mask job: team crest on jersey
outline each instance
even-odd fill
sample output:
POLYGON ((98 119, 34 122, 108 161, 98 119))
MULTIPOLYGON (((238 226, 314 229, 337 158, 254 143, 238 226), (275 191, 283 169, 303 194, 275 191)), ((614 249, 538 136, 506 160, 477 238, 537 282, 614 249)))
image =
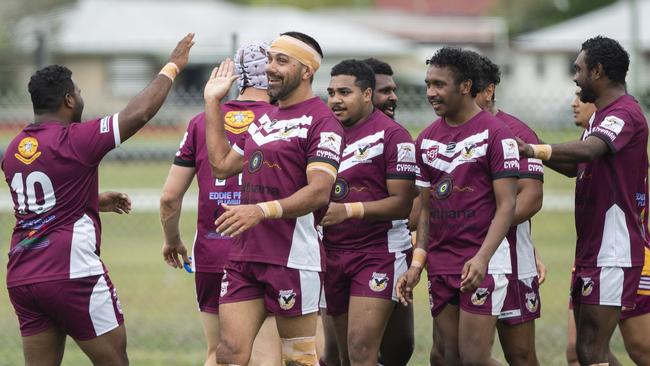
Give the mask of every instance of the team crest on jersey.
POLYGON ((123 310, 115 288, 113 288, 113 292, 112 295, 115 299, 117 309, 120 314, 123 314, 123 310))
POLYGON ((474 155, 476 148, 476 143, 470 142, 466 142, 462 150, 461 151, 461 156, 466 160, 471 160, 474 155))
POLYGON ((539 306, 539 302, 537 296, 535 292, 530 292, 525 294, 526 302, 525 300, 526 305, 526 309, 527 308, 529 312, 533 313, 537 311, 539 306))
POLYGON ((295 304, 296 300, 296 293, 291 289, 289 290, 280 290, 279 293, 278 300, 280 307, 284 310, 288 310, 292 309, 295 304))
POLYGON ((415 154, 415 147, 413 143, 398 143, 397 146, 398 153, 397 156, 397 163, 416 163, 415 154))
POLYGON ((296 123, 294 124, 288 124, 279 130, 279 133, 277 134, 277 138, 281 138, 284 139, 295 136, 299 133, 300 128, 300 124, 296 123))
POLYGON ((434 194, 436 199, 440 200, 445 199, 449 197, 454 188, 453 183, 451 176, 448 176, 443 178, 435 185, 434 190, 434 194))
POLYGON ((484 305, 489 296, 490 292, 487 288, 478 288, 474 293, 471 298, 471 300, 472 304, 476 306, 480 306, 484 305))
POLYGON ((338 155, 341 149, 342 140, 341 136, 333 132, 320 132, 320 140, 318 146, 319 149, 323 149, 328 150, 338 155))
POLYGON ((18 160, 27 165, 31 164, 34 161, 41 155, 41 151, 37 151, 39 144, 36 138, 32 137, 26 137, 21 140, 18 146, 18 153, 14 154, 14 155, 18 160))
POLYGON ((621 132, 625 124, 625 123, 621 118, 614 116, 608 116, 601 122, 600 127, 607 129, 613 132, 617 135, 621 132))
POLYGON ((335 183, 333 190, 332 199, 336 201, 337 201, 341 200, 345 198, 349 192, 349 188, 348 184, 343 178, 339 177, 338 177, 335 183))
POLYGON ((263 157, 263 153, 262 152, 258 150, 253 153, 249 161, 248 168, 249 173, 253 173, 258 171, 261 167, 264 159, 263 157))
POLYGON ((239 134, 247 130, 248 126, 254 121, 255 115, 253 111, 247 110, 241 111, 228 111, 224 117, 225 123, 224 128, 228 131, 235 134, 239 134))
POLYGON ((439 150, 439 146, 435 145, 437 146, 433 146, 429 149, 428 149, 424 155, 425 161, 428 163, 432 163, 437 159, 439 150))
POLYGON ((586 277, 582 278, 583 283, 582 286, 582 296, 588 296, 592 293, 594 285, 594 283, 591 279, 590 277, 586 277))
POLYGON ((381 273, 373 272, 372 274, 372 278, 370 279, 369 284, 370 289, 376 292, 380 292, 386 289, 387 285, 388 285, 389 279, 386 273, 381 273))
POLYGON ((504 160, 511 159, 519 159, 519 156, 518 145, 514 139, 507 138, 502 140, 501 141, 503 153, 504 160))

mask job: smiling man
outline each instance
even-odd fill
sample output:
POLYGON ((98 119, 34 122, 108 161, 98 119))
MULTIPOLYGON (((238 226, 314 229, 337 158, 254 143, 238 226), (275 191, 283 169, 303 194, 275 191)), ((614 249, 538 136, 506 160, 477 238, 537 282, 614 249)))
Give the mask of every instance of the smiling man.
POLYGON ((372 69, 362 61, 346 60, 333 67, 328 92, 328 105, 344 127, 346 144, 343 150, 339 173, 329 208, 323 220, 327 265, 324 288, 327 301, 327 314, 334 319, 342 365, 377 365, 378 353, 384 329, 397 301, 395 290, 395 279, 407 270, 407 258, 411 253, 411 242, 406 219, 411 209, 415 177, 415 148, 410 136, 405 129, 373 106, 373 91, 375 84, 375 76, 372 69))

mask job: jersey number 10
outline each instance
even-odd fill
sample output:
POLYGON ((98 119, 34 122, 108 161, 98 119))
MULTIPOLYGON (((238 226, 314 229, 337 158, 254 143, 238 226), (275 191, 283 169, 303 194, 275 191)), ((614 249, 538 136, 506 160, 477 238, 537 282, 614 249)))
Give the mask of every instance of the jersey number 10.
POLYGON ((41 214, 48 211, 54 207, 56 203, 56 199, 54 193, 54 189, 51 180, 45 173, 39 171, 35 171, 28 174, 24 182, 22 173, 16 173, 11 182, 11 188, 16 194, 16 209, 20 214, 24 214, 28 211, 38 214, 41 214), (42 203, 37 202, 36 191, 36 184, 40 185, 43 195, 42 203))

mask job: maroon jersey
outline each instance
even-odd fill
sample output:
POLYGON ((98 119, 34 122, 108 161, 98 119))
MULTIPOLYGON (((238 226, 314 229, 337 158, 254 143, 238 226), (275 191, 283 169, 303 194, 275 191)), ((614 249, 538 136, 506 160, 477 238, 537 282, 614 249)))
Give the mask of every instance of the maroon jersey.
MULTIPOLYGON (((510 253, 513 273, 516 273, 519 279, 529 278, 537 275, 534 247, 531 236, 531 224, 529 220, 518 225, 511 227, 506 237, 510 247, 510 253)), ((540 142, 537 136, 533 130, 523 122, 515 117, 500 110, 495 116, 505 123, 515 136, 518 137, 528 144, 539 144, 540 142)), ((541 160, 533 158, 520 157, 520 168, 519 175, 520 179, 537 179, 543 181, 544 173, 544 168, 541 160)))
MULTIPOLYGON (((421 133, 416 142, 416 156, 418 167, 417 186, 431 187, 430 204, 430 215, 427 263, 429 274, 460 274, 464 264, 476 254, 483 242, 496 210, 496 204, 492 184, 495 179, 518 176, 520 167, 518 149, 514 136, 504 123, 487 112, 482 111, 460 126, 451 126, 442 118, 434 122, 421 133)), ((489 272, 493 274, 510 273, 511 267, 508 242, 504 239, 490 261, 489 272)))
MULTIPOLYGON (((194 168, 199 188, 197 228, 192 253, 195 272, 222 273, 224 264, 227 259, 229 250, 232 245, 233 238, 217 234, 214 220, 225 211, 220 204, 236 205, 240 204, 241 196, 241 174, 224 180, 213 178, 208 158, 205 140, 205 113, 200 113, 191 119, 173 163, 180 166, 194 168)), ((265 102, 245 101, 238 101, 234 100, 223 104, 222 109, 224 116, 226 134, 230 143, 234 144, 237 139, 247 133, 248 126, 257 118, 276 107, 265 102)))
MULTIPOLYGON (((415 180, 415 148, 410 135, 405 129, 380 111, 376 109, 365 121, 345 130, 345 143, 332 200, 339 203, 376 201, 388 197, 387 179, 400 179, 415 180)), ((410 234, 406 226, 407 220, 386 221, 361 219, 348 219, 339 224, 325 227, 323 241, 326 248, 360 252, 393 253, 411 248, 410 234)))
POLYGON ((8 145, 2 163, 6 181, 11 188, 16 224, 13 231, 9 253, 7 280, 8 287, 47 281, 86 277, 106 273, 100 257, 101 227, 98 211, 98 165, 106 153, 120 145, 118 114, 104 118, 66 125, 53 121, 28 125, 8 145))
POLYGON ((647 195, 648 157, 647 153, 648 129, 646 120, 637 101, 631 95, 624 95, 609 105, 598 110, 593 117, 584 136, 595 136, 606 142, 609 148, 609 153, 591 162, 578 164, 575 201, 575 216, 577 237, 576 254, 576 265, 587 267, 619 267, 642 266, 644 262, 644 248, 648 243, 647 195))
MULTIPOLYGON (((307 185, 306 166, 311 163, 327 164, 335 169, 338 168, 343 137, 343 128, 328 107, 317 96, 289 107, 273 109, 259 118, 249 126, 248 136, 239 139, 233 148, 244 156, 242 197, 242 204, 250 204, 281 199, 289 196, 307 185)), ((320 271, 324 270, 324 256, 319 234, 316 227, 326 212, 326 207, 297 218, 285 219, 268 219, 237 237, 230 252, 230 259, 237 261, 269 263, 303 270, 320 271)))

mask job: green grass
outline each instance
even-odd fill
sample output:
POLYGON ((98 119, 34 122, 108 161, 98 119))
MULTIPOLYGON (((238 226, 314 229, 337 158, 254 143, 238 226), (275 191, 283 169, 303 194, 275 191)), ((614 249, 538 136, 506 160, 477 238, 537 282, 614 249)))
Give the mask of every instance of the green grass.
MULTIPOLYGON (((128 350, 132 365, 201 365, 204 355, 204 343, 195 302, 193 277, 183 271, 171 269, 164 264, 160 252, 162 240, 157 213, 135 213, 129 216, 102 214, 103 232, 102 257, 107 265, 124 309, 128 336, 128 350)), ((542 212, 534 219, 533 236, 537 247, 549 269, 547 282, 542 286, 542 317, 537 323, 537 351, 542 365, 564 365, 569 278, 574 252, 575 235, 572 212, 542 212)), ((100 167, 100 184, 102 189, 129 188, 141 188, 160 189, 169 169, 170 162, 107 162, 100 167)), ((17 365, 23 362, 18 326, 4 286, 0 286, 0 365, 17 365)), ((429 313, 425 278, 416 289, 416 349, 410 365, 426 365, 431 344, 432 321, 429 313)), ((571 193, 574 182, 547 170, 545 186, 547 190, 571 193)), ((77 346, 70 340, 64 358, 63 365, 83 365, 89 363, 77 346)), ((0 215, 0 237, 5 238, 0 250, 6 254, 13 218, 3 211, 0 215)), ((182 220, 183 238, 189 248, 194 232, 195 213, 184 213, 182 220)), ((577 136, 576 129, 558 133, 541 131, 540 136, 548 142, 566 141, 577 136)), ((633 365, 627 357, 618 334, 611 343, 613 351, 625 365, 633 365)), ((494 349, 494 356, 504 363, 497 340, 494 349)), ((7 255, 1 255, 0 266, 6 267, 7 255)), ((1 185, 0 194, 8 195, 6 185, 1 185)), ((4 282, 6 271, 0 270, 0 281, 4 282)))

